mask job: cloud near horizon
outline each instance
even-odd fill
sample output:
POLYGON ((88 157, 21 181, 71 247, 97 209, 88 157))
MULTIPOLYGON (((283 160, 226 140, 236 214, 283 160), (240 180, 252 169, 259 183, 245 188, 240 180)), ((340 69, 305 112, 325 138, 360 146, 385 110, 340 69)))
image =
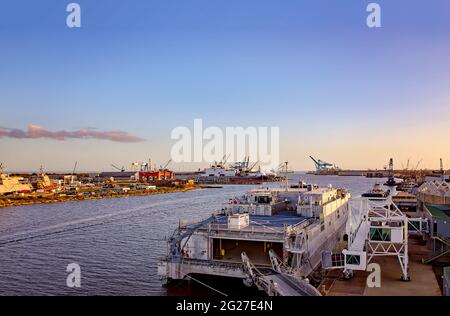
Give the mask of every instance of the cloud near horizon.
POLYGON ((26 131, 14 128, 4 128, 0 127, 0 138, 4 137, 20 139, 32 139, 45 138, 63 141, 67 139, 97 139, 128 143, 144 141, 146 139, 131 135, 126 132, 120 131, 99 131, 93 128, 84 128, 74 131, 67 131, 63 130, 54 132, 40 126, 33 124, 29 124, 26 131))

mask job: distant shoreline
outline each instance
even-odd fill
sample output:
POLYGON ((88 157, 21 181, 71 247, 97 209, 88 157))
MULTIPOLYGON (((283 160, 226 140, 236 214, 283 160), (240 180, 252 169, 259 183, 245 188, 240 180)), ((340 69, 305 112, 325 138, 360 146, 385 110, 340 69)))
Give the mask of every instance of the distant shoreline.
POLYGON ((23 196, 6 196, 0 197, 0 208, 40 204, 50 204, 64 202, 71 202, 115 198, 121 198, 133 196, 144 196, 182 192, 186 192, 202 188, 198 186, 191 186, 189 187, 180 188, 164 187, 160 187, 155 190, 135 190, 122 193, 112 192, 108 192, 107 194, 97 195, 64 195, 57 193, 39 193, 27 194, 23 196))

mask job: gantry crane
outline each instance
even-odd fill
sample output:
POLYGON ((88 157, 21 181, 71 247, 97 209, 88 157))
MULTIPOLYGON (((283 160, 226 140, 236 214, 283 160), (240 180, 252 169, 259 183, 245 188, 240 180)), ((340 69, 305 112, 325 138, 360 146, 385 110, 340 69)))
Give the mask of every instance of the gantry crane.
POLYGON ((332 167, 334 165, 325 161, 319 160, 321 159, 316 159, 311 156, 308 156, 314 161, 316 168, 316 169, 318 172, 321 171, 327 171, 328 169, 328 167, 332 167))

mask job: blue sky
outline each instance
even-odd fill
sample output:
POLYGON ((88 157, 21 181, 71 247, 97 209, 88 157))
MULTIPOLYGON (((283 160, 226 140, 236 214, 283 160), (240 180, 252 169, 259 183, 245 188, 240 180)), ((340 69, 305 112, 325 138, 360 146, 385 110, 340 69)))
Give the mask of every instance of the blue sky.
POLYGON ((51 130, 77 130, 88 126, 103 130, 121 130, 148 140, 140 143, 117 143, 106 140, 69 140, 0 138, 0 159, 12 170, 36 169, 43 163, 50 170, 70 169, 76 159, 83 170, 105 170, 112 163, 124 165, 151 157, 161 163, 169 158, 170 130, 179 125, 191 127, 195 118, 203 118, 205 125, 230 126, 281 126, 281 159, 289 159, 297 170, 313 168, 307 156, 313 154, 347 168, 382 167, 390 156, 402 161, 423 159, 424 166, 437 167, 439 157, 450 162, 448 126, 450 122, 450 2, 445 0, 423 1, 377 1, 382 7, 382 29, 369 29, 366 25, 366 6, 370 1, 350 0, 264 1, 232 0, 122 1, 90 0, 78 1, 82 10, 82 28, 70 29, 65 25, 67 1, 18 1, 3 1, 0 11, 0 127, 25 129, 30 124, 37 124, 51 130))

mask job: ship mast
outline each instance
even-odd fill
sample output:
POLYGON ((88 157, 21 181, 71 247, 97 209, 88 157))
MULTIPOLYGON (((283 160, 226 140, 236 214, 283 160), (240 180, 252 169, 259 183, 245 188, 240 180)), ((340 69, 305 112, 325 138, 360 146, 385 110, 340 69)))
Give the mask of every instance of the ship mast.
POLYGON ((288 191, 288 161, 286 161, 284 162, 285 180, 285 191, 288 191))

